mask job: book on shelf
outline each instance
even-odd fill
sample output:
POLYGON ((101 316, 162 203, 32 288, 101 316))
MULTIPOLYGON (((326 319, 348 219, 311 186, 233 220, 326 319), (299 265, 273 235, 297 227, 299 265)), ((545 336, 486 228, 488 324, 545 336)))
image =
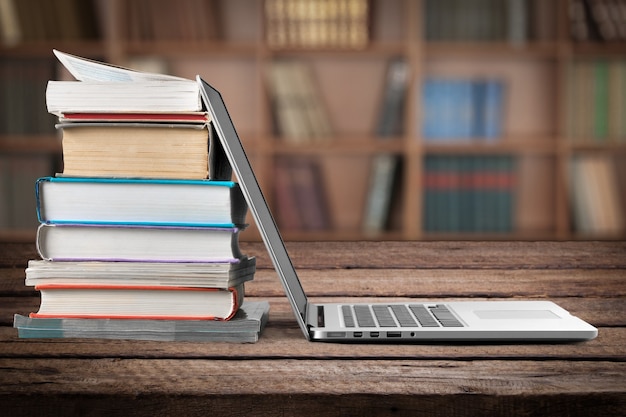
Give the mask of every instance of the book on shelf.
POLYGON ((369 41, 370 23, 370 8, 369 0, 340 0, 314 1, 296 0, 292 1, 274 0, 266 0, 265 5, 265 17, 266 39, 269 46, 276 49, 287 48, 345 48, 360 49, 366 47, 369 41))
POLYGON ((128 18, 126 19, 128 40, 132 42, 154 42, 165 41, 198 42, 215 40, 221 36, 221 25, 220 2, 215 0, 199 0, 172 2, 167 1, 135 0, 125 3, 126 11, 128 18))
POLYGON ((626 120, 623 116, 626 106, 626 61, 622 59, 586 59, 573 61, 568 68, 567 92, 567 112, 568 136, 572 142, 580 143, 603 144, 613 142, 626 142, 626 120))
POLYGON ((47 113, 45 99, 46 82, 54 75, 54 60, 47 58, 13 58, 0 60, 0 102, 2 106, 0 113, 0 135, 54 135, 54 117, 47 113))
POLYGON ((37 230, 37 250, 42 259, 59 261, 66 260, 150 261, 161 262, 216 262, 235 261, 243 256, 239 247, 239 228, 221 227, 157 226, 77 224, 41 224, 37 230))
POLYGON ((255 343, 257 341, 268 320, 270 307, 268 301, 244 301, 235 315, 229 321, 201 320, 103 319, 39 318, 28 317, 18 314, 14 315, 14 321, 13 325, 18 331, 19 338, 88 338, 169 341, 255 343))
POLYGON ((495 141, 502 136, 505 113, 505 84, 502 80, 493 78, 477 79, 449 79, 429 77, 424 80, 422 91, 422 135, 426 141, 433 141, 438 143, 470 139, 475 140, 495 141))
POLYGON ((504 155, 476 156, 427 155, 425 160, 424 185, 424 230, 428 232, 480 232, 495 233, 510 232, 513 228, 515 190, 516 186, 516 173, 514 157, 504 155))
POLYGON ((611 155, 592 154, 574 156, 570 163, 570 197, 574 215, 574 225, 577 231, 585 235, 609 237, 621 236, 625 229, 624 209, 620 200, 620 193, 611 155))
POLYGON ((48 41, 52 40, 61 41, 96 40, 100 35, 100 22, 97 15, 96 2, 80 0, 0 0, 0 36, 6 46, 13 46, 21 42, 48 41))
POLYGON ((569 12, 570 36, 574 41, 585 42, 618 42, 626 40, 626 3, 622 0, 569 0, 569 12))
POLYGON ((110 284, 99 285, 87 284, 39 284, 34 289, 40 293, 41 300, 38 312, 29 314, 34 318, 91 318, 150 319, 183 320, 187 319, 204 320, 229 320, 236 312, 244 298, 244 284, 226 289, 173 286, 114 285, 110 284))
POLYGON ((36 213, 36 199, 33 190, 33 185, 37 178, 49 174, 54 171, 54 165, 52 159, 46 154, 24 155, 5 154, 0 156, 0 204, 0 229, 9 230, 26 230, 34 232, 38 225, 36 213))
MULTIPOLYGON (((380 154, 373 157, 370 173, 363 222, 363 228, 366 233, 374 234, 382 232, 389 222, 390 211, 394 194, 397 190, 396 183, 399 178, 400 156, 391 154, 380 154)), ((391 59, 388 65, 383 95, 380 106, 376 128, 376 134, 380 140, 385 140, 402 135, 406 95, 408 83, 409 69, 407 62, 402 58, 391 59)))
POLYGON ((331 218, 324 190, 324 181, 321 167, 315 159, 307 157, 277 159, 275 165, 277 182, 276 187, 277 218, 279 224, 289 230, 327 230, 331 224, 331 218))
POLYGON ((40 223, 78 223, 160 225, 171 225, 224 226, 233 227, 244 224, 247 211, 247 205, 238 184, 229 181, 112 178, 59 177, 45 177, 39 179, 36 184, 37 212, 40 223))
POLYGON ((425 12, 425 37, 427 41, 480 42, 492 42, 505 41, 514 46, 536 41, 554 40, 555 12, 555 4, 541 0, 482 0, 468 1, 446 0, 426 0, 424 8, 425 12))
POLYGON ((267 73, 267 82, 271 96, 273 112, 276 122, 276 129, 279 135, 292 143, 308 143, 328 139, 332 134, 332 129, 330 119, 322 100, 310 69, 304 62, 293 60, 276 60, 270 63, 267 73))
POLYGON ((103 285, 107 284, 118 285, 173 286, 211 288, 218 288, 225 289, 242 284, 253 279, 256 268, 256 261, 254 257, 243 256, 242 258, 226 262, 212 262, 208 263, 194 262, 181 263, 153 262, 84 261, 70 261, 58 262, 46 260, 30 260, 26 269, 26 286, 32 286, 47 284, 67 285, 80 284, 103 285))

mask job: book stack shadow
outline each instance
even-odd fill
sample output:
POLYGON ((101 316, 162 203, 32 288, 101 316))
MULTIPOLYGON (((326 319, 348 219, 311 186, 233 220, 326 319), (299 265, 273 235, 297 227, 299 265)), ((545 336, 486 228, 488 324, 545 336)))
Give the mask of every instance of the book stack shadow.
POLYGON ((30 260, 26 272, 26 286, 33 286, 42 295, 39 310, 27 316, 15 315, 14 326, 21 338, 100 338, 156 340, 256 342, 268 318, 269 304, 264 301, 245 301, 245 283, 255 278, 256 260, 240 251, 239 235, 245 228, 247 205, 217 138, 195 82, 177 77, 139 72, 112 66, 55 51, 58 59, 78 81, 49 81, 46 93, 48 111, 58 117, 57 127, 63 139, 63 172, 53 177, 40 178, 35 185, 39 226, 36 241, 40 259, 30 260))

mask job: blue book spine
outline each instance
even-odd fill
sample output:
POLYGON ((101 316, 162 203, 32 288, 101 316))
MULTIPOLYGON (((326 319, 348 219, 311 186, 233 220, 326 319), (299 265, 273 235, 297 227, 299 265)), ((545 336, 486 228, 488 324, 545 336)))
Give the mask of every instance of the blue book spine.
POLYGON ((482 136, 488 141, 493 141, 501 138, 504 113, 504 83, 500 80, 492 79, 485 83, 483 134, 482 136))

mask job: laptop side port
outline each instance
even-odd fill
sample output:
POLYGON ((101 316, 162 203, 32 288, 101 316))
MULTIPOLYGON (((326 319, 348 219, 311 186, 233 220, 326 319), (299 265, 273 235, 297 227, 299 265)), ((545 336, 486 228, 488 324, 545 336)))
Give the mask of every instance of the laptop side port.
POLYGON ((363 332, 353 332, 353 337, 357 338, 361 338, 363 336, 363 332))
POLYGON ((401 332, 387 332, 387 337, 390 338, 400 338, 402 336, 401 332))
POLYGON ((370 332, 370 337, 375 338, 379 337, 379 332, 370 332))

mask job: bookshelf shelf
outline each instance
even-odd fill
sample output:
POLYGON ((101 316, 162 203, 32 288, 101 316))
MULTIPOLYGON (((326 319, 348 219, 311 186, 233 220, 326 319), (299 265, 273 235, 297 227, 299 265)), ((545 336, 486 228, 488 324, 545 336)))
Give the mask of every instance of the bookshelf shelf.
POLYGON ((214 57, 227 58, 232 57, 237 58, 241 57, 248 58, 253 58, 259 49, 255 42, 226 42, 217 40, 217 41, 182 42, 178 41, 153 41, 133 42, 129 41, 122 44, 122 49, 129 55, 139 56, 143 55, 152 56, 157 55, 164 58, 173 59, 184 57, 194 57, 206 59, 207 56, 214 57))
MULTIPOLYGON (((216 86, 223 95, 273 211, 281 215, 277 202, 276 163, 283 160, 312 160, 319 163, 330 216, 326 230, 283 229, 286 240, 505 239, 533 240, 556 239, 614 239, 614 234, 587 235, 572 227, 577 217, 571 203, 572 190, 568 172, 571 159, 595 153, 614 160, 619 184, 626 184, 626 143, 616 137, 600 145, 589 139, 579 141, 569 136, 571 90, 567 79, 574 61, 626 60, 626 42, 578 42, 570 39, 568 0, 526 0, 519 2, 533 5, 524 39, 509 40, 515 31, 503 32, 489 39, 437 37, 430 6, 449 7, 450 16, 471 2, 432 0, 370 0, 369 42, 354 48, 328 46, 315 48, 299 46, 274 47, 265 37, 272 30, 264 14, 266 0, 181 0, 175 4, 181 10, 207 7, 206 26, 216 27, 212 33, 195 33, 193 28, 170 26, 166 37, 148 29, 167 17, 166 8, 139 14, 132 0, 111 0, 99 3, 100 36, 94 39, 52 40, 44 39, 0 46, 0 56, 6 62, 28 59, 52 59, 52 48, 125 66, 156 58, 170 74, 191 78, 198 74, 216 86), (425 184, 431 158, 494 158, 499 156, 510 157, 518 162, 513 227, 507 232, 432 232, 423 225, 429 196, 425 184), (432 77, 455 79, 501 79, 507 84, 501 133, 493 140, 478 135, 470 139, 439 142, 425 138, 422 131, 425 106, 422 100, 424 81, 432 77), (295 145, 279 134, 267 75, 276 61, 295 61, 309 65, 322 103, 330 115, 332 130, 328 140, 295 145), (401 168, 387 227, 372 233, 363 228, 373 159, 389 155, 398 158, 401 168), (401 131, 386 138, 376 137, 378 115, 385 102, 387 67, 398 56, 408 64, 408 76, 401 131)), ((58 162, 61 151, 60 139, 52 135, 0 134, 0 158, 49 155, 58 162)), ((0 240, 30 240, 33 232, 7 231, 0 219, 0 240)), ((490 13, 490 19, 507 22, 508 16, 490 13)), ((619 185, 619 195, 626 204, 626 185, 619 185)), ((242 238, 258 239, 258 233, 248 232, 242 238)), ((616 236, 626 238, 624 229, 616 236)), ((160 2, 144 2, 149 7, 160 2)))
POLYGON ((555 59, 559 51, 560 43, 551 41, 539 42, 532 42, 520 44, 513 44, 506 42, 458 42, 430 41, 425 44, 424 53, 427 58, 433 58, 449 56, 477 58, 497 58, 501 59, 518 58, 551 59, 555 59))
POLYGON ((0 57, 10 58, 31 57, 50 57, 53 49, 59 49, 74 54, 82 56, 87 56, 102 55, 106 45, 105 42, 97 40, 79 40, 71 41, 67 40, 59 41, 25 41, 12 46, 0 45, 0 57))

